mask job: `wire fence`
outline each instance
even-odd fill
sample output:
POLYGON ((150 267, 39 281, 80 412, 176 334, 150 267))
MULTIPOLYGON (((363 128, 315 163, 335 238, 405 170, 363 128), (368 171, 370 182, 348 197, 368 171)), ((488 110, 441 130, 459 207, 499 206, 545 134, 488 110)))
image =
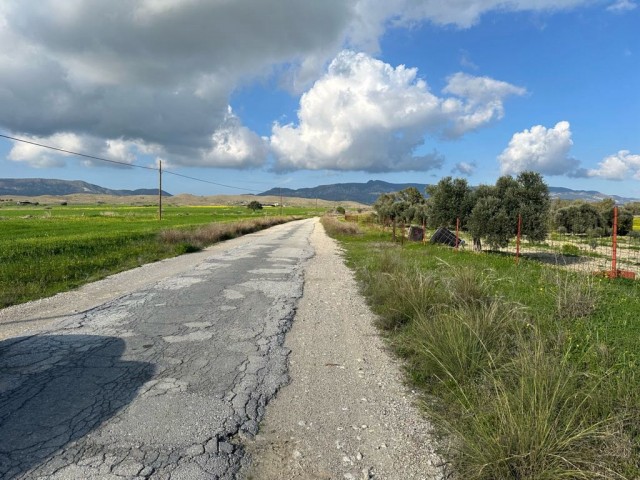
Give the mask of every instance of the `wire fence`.
MULTIPOLYGON (((448 228, 427 228, 423 225, 413 225, 398 223, 395 228, 397 242, 430 242, 439 243, 465 251, 475 251, 479 253, 496 253, 512 256, 516 262, 522 259, 530 259, 550 265, 587 273, 598 274, 609 277, 618 277, 634 279, 640 279, 640 230, 632 230, 624 235, 619 235, 616 228, 611 228, 609 232, 598 234, 570 234, 551 231, 544 241, 535 242, 529 241, 523 235, 515 235, 506 247, 497 247, 483 241, 479 247, 469 233, 452 226, 448 228)), ((350 215, 344 219, 353 222, 371 222, 371 217, 350 215)), ((393 235, 393 222, 384 222, 381 227, 393 235)))

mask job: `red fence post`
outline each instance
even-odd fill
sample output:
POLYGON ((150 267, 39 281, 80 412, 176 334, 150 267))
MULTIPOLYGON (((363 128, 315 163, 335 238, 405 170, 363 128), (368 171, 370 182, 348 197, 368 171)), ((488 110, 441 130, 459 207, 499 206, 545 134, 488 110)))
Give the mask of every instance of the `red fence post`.
POLYGON ((458 217, 456 220, 456 239, 455 250, 458 251, 459 241, 459 227, 460 221, 458 217))
POLYGON ((515 260, 517 264, 519 262, 520 250, 521 229, 522 218, 520 213, 518 216, 517 234, 516 249, 516 258, 515 260))
POLYGON ((617 229, 618 211, 617 206, 614 209, 613 228, 612 251, 612 265, 611 278, 617 278, 617 229))

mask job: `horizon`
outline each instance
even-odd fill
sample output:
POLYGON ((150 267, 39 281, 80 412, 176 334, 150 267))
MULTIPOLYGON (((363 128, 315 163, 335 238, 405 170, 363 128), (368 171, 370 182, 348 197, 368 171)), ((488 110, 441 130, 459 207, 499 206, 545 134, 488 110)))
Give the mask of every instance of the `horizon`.
POLYGON ((444 176, 464 177, 472 184, 493 184, 499 176, 532 169, 544 175, 547 185, 640 199, 640 94, 639 36, 640 14, 637 0, 580 0, 499 2, 492 0, 463 0, 454 7, 431 0, 357 0, 353 3, 300 1, 240 0, 232 4, 212 4, 203 0, 131 3, 82 0, 68 7, 30 0, 0 5, 0 99, 3 105, 0 134, 122 163, 117 165, 0 138, 0 172, 1 177, 79 180, 116 190, 144 188, 157 184, 157 165, 163 163, 163 190, 200 195, 259 193, 277 187, 297 189, 337 183, 364 183, 373 177, 390 183, 434 184, 444 176))
MULTIPOLYGON (((187 195, 200 196, 224 196, 245 195, 258 196, 266 194, 270 196, 277 196, 277 193, 266 193, 270 191, 279 189, 296 191, 302 189, 311 189, 328 186, 333 186, 347 184, 356 184, 365 185, 372 182, 383 182, 396 185, 400 185, 411 184, 428 186, 434 184, 424 184, 420 182, 388 182, 378 179, 368 179, 370 180, 359 182, 342 182, 326 184, 319 184, 314 186, 297 188, 281 187, 276 186, 263 190, 258 193, 241 193, 243 192, 230 193, 195 194, 190 192, 172 192, 163 187, 162 191, 171 196, 187 195)), ((94 183, 76 179, 75 180, 53 179, 38 177, 30 177, 28 178, 0 178, 0 182, 4 180, 57 180, 76 182, 74 181, 84 182, 97 187, 113 190, 126 190, 130 191, 141 190, 157 190, 157 186, 153 187, 137 186, 130 188, 107 187, 101 184, 94 183)), ((563 189, 571 192, 600 194, 610 198, 616 197, 632 201, 640 201, 640 197, 630 197, 625 195, 613 194, 597 190, 573 189, 566 187, 547 184, 548 188, 553 189, 563 189)), ((472 189, 481 184, 469 184, 472 189)), ((0 195, 1 196, 8 196, 9 194, 0 195)), ((421 191, 423 195, 427 192, 421 191)), ((15 196, 21 195, 10 194, 15 196)))

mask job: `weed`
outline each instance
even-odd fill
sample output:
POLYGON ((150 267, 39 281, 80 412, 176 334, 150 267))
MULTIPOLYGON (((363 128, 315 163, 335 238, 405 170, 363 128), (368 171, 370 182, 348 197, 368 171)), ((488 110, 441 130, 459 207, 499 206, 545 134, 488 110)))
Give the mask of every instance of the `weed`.
POLYGON ((564 271, 557 270, 549 273, 549 282, 553 287, 555 291, 556 309, 556 316, 560 319, 573 319, 586 317, 592 313, 597 306, 598 300, 598 292, 595 286, 595 281, 593 277, 588 275, 582 275, 564 271))

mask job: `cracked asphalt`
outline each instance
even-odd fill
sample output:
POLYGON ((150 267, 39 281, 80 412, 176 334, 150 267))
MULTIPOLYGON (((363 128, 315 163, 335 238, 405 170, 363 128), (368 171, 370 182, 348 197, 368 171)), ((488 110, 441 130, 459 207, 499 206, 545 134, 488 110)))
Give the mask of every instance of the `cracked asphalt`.
MULTIPOLYGON (((282 346, 303 290, 304 262, 314 254, 309 242, 315 221, 305 220, 274 227, 204 255, 187 270, 125 294, 84 312, 74 313, 74 305, 33 330, 21 330, 19 336, 0 335, 0 478, 7 479, 143 479, 232 479, 247 462, 240 439, 255 434, 268 402, 288 380, 287 361, 288 349, 282 346)), ((10 323, 17 308, 1 317, 10 323)))

